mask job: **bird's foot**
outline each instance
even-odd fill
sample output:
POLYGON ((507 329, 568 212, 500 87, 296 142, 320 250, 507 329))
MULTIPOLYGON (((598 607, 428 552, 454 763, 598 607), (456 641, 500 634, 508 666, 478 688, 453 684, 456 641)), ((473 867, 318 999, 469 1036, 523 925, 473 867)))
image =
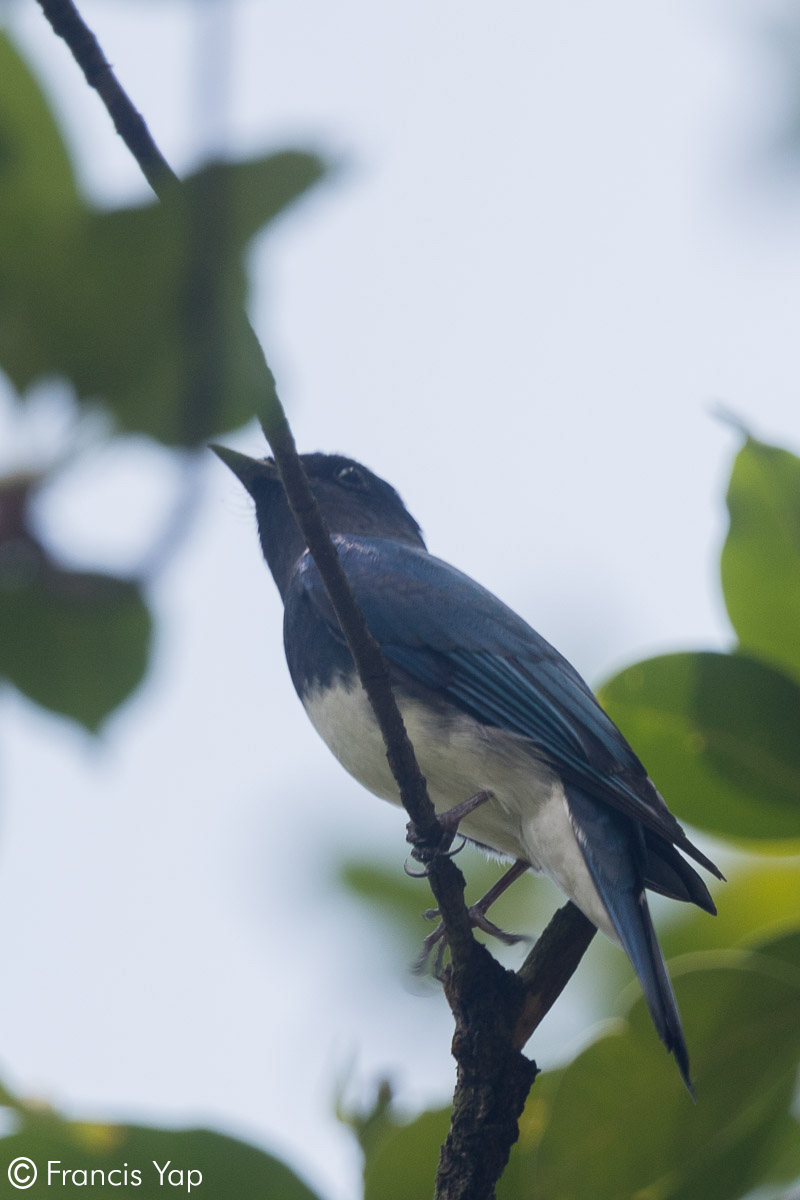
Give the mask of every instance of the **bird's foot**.
POLYGON ((411 856, 425 865, 423 871, 415 872, 405 866, 406 873, 414 877, 421 877, 428 873, 428 867, 435 858, 443 856, 452 857, 462 849, 466 839, 454 850, 450 850, 461 821, 478 807, 494 797, 492 791, 481 791, 440 814, 437 814, 438 824, 442 832, 434 844, 429 837, 423 837, 411 821, 407 827, 407 839, 412 847, 411 856))
MULTIPOLYGON (((441 920, 432 933, 424 939, 421 951, 412 968, 415 974, 424 974, 431 955, 435 949, 432 972, 436 979, 441 979, 448 942, 444 924, 441 920)), ((503 930, 487 918, 484 913, 478 911, 478 905, 473 905, 468 910, 472 927, 480 929, 507 945, 512 945, 531 940, 527 935, 510 933, 503 930)), ((423 915, 427 919, 434 919, 439 916, 439 909, 427 910, 423 915)))
POLYGON ((478 808, 488 801, 494 798, 494 793, 488 790, 482 790, 470 797, 440 814, 437 814, 440 825, 452 836, 457 832, 460 822, 478 808))
MULTIPOLYGON (((512 945, 531 940, 527 935, 508 933, 487 918, 486 914, 488 909, 507 888, 529 868, 528 863, 518 859, 481 899, 467 909, 473 929, 478 928, 507 945, 512 945)), ((435 957, 433 963, 433 974, 435 978, 441 979, 448 942, 444 924, 441 920, 436 928, 424 939, 421 951, 413 966, 414 973, 423 974, 431 955, 435 951, 435 957)), ((423 915, 425 919, 432 920, 439 916, 439 909, 429 909, 423 915)))

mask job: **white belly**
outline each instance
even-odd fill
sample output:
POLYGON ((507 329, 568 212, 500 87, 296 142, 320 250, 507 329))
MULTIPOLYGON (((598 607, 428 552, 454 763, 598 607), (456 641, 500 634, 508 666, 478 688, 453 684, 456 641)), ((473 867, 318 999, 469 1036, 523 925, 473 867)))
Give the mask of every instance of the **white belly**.
MULTIPOLYGON (((614 941, 618 940, 587 868, 572 827, 563 786, 555 773, 533 755, 525 738, 483 725, 465 714, 434 715, 418 701, 397 696, 401 711, 436 810, 441 812, 482 790, 492 791, 494 799, 482 805, 460 823, 461 832, 506 859, 526 859, 535 870, 545 873, 614 941)), ((387 762, 383 740, 363 689, 358 685, 313 690, 303 702, 312 724, 346 770, 370 791, 381 798, 399 805, 399 793, 387 762)))

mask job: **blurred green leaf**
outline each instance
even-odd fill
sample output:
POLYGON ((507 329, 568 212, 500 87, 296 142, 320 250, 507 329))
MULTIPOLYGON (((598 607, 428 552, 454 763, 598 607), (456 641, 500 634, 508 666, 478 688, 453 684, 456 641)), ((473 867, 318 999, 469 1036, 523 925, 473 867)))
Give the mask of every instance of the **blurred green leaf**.
POLYGON ((657 1041, 644 1001, 638 997, 626 1022, 593 1044, 561 1072, 550 1104, 536 1108, 538 1088, 549 1083, 546 1075, 535 1083, 522 1122, 531 1119, 539 1134, 528 1147, 522 1138, 498 1192, 498 1200, 583 1200, 617 1200, 633 1196, 667 1200, 737 1200, 768 1177, 791 1123, 790 1111, 800 1057, 800 937, 765 945, 756 953, 695 955, 675 975, 676 990, 691 1048, 698 1103, 695 1107, 686 1095, 674 1065, 657 1041))
MULTIPOLYGON (((441 1148, 449 1130, 451 1111, 448 1107, 425 1112, 410 1122, 396 1124, 392 1130, 385 1131, 381 1140, 365 1157, 365 1200, 414 1200, 431 1195, 441 1148)), ((539 1075, 520 1121, 518 1148, 502 1178, 497 1194, 498 1199, 529 1194, 517 1188, 530 1183, 528 1155, 539 1145, 550 1116, 554 1097, 561 1082, 563 1071, 555 1070, 539 1075)))
POLYGON ((387 1134, 392 1134, 397 1124, 394 1110, 392 1085, 388 1080, 381 1080, 376 1089, 372 1103, 367 1107, 354 1108, 345 1106, 340 1096, 336 1109, 337 1118, 351 1129, 358 1142, 366 1161, 370 1159, 387 1134))
POLYGON ((439 1154, 450 1125, 450 1109, 427 1111, 413 1121, 397 1128, 395 1132, 385 1134, 372 1155, 366 1159, 364 1174, 364 1200, 415 1200, 432 1195, 439 1154))
POLYGON ((67 571, 49 563, 29 562, 24 572, 5 568, 0 574, 0 678, 4 677, 41 706, 71 717, 93 731, 133 691, 145 673, 151 630, 150 616, 137 583, 99 574, 67 571))
POLYGON ((708 653, 682 653, 650 659, 624 670, 599 689, 601 702, 644 761, 653 780, 676 815, 695 826, 732 838, 768 840, 792 839, 787 849, 793 850, 800 838, 800 686, 760 661, 743 656, 708 653))
POLYGON ((168 444, 198 445, 219 430, 242 424, 259 408, 269 377, 260 348, 245 319, 246 281, 241 255, 249 238, 322 175, 322 164, 312 155, 287 152, 251 161, 206 167, 172 190, 162 202, 110 212, 84 211, 79 221, 41 231, 6 260, 0 303, 0 361, 20 391, 45 375, 66 375, 82 400, 104 400, 122 429, 149 434, 168 444))
MULTIPOLYGON (((800 970, 782 970, 766 956, 754 954, 731 959, 731 965, 693 969, 690 960, 685 975, 676 974, 676 990, 690 1044, 698 1097, 697 1109, 677 1105, 671 1143, 671 1170, 679 1177, 675 1187, 669 1191, 670 1200, 691 1200, 699 1195, 710 1200, 737 1200, 764 1178, 774 1157, 776 1128, 788 1117, 795 1091, 800 1050, 800 970)), ((638 1001, 630 1015, 633 1030, 642 1037, 647 1031, 650 1019, 643 1001, 638 1001)))
POLYGON ((727 497, 731 526, 722 553, 721 565, 722 583, 727 609, 743 651, 770 659, 800 680, 800 475, 800 459, 785 450, 748 438, 735 461, 727 497))
POLYGON ((800 970, 800 928, 772 937, 767 937, 756 942, 753 948, 756 953, 778 960, 800 970))
MULTIPOLYGON (((630 1043, 630 1033, 608 1034, 590 1046, 561 1073, 560 1083, 551 1102, 545 1126, 532 1150, 527 1152, 521 1147, 512 1151, 513 1166, 498 1190, 498 1200, 574 1198, 590 1195, 593 1200, 607 1200, 630 1197, 665 1172, 668 1151, 661 1131, 651 1127, 653 1105, 644 1081, 657 1090, 661 1087, 660 1074, 650 1075, 654 1066, 660 1066, 655 1048, 647 1044, 642 1055, 630 1043)), ((540 1080, 536 1080, 523 1119, 527 1120, 528 1105, 535 1104, 540 1080)))
MULTIPOLYGON (((766 1185, 785 1184, 791 1185, 800 1182, 800 1122, 789 1114, 777 1121, 774 1131, 773 1146, 769 1163, 761 1181, 766 1185)), ((787 1194, 784 1200, 798 1200, 796 1191, 793 1198, 787 1194)))
POLYGON ((36 80, 7 37, 0 33, 0 210, 4 214, 0 226, 0 246, 12 241, 15 235, 13 222, 21 221, 30 226, 29 232, 34 234, 40 221, 60 219, 77 211, 79 200, 68 155, 59 130, 36 80))
MULTIPOLYGON (((561 1068, 540 1073, 536 1078, 519 1121, 519 1139, 512 1149, 509 1161, 496 1190, 496 1200, 515 1200, 532 1194, 532 1182, 531 1169, 551 1119, 554 1102, 563 1081, 565 1069, 561 1068)), ((566 1153, 571 1153, 568 1145, 566 1153)))
POLYGON ((692 905, 672 906, 674 920, 660 929, 659 938, 667 958, 697 950, 739 947, 752 944, 756 938, 773 937, 782 932, 790 932, 800 927, 800 860, 775 860, 747 865, 727 874, 727 883, 714 886, 718 915, 712 918, 692 905))
POLYGON ((243 313, 248 290, 242 255, 251 238, 322 177, 325 167, 315 154, 287 151, 243 162, 208 165, 168 191, 162 201, 109 212, 94 210, 77 196, 67 153, 40 88, 8 42, 0 42, 0 197, 4 218, 0 225, 0 364, 21 393, 43 377, 67 376, 83 402, 105 402, 121 428, 150 435, 168 444, 197 446, 216 432, 243 424, 262 406, 271 381, 262 351, 243 313))
POLYGON ((172 1130, 64 1121, 51 1112, 23 1112, 23 1127, 0 1141, 0 1172, 4 1179, 10 1162, 23 1155, 36 1163, 38 1179, 25 1193, 32 1198, 51 1194, 54 1189, 118 1187, 126 1192, 133 1187, 140 1200, 162 1198, 167 1193, 187 1195, 188 1170, 201 1173, 192 1177, 192 1191, 221 1200, 265 1200, 316 1200, 315 1194, 282 1162, 260 1149, 221 1134, 202 1129, 172 1130), (48 1187, 48 1162, 54 1163, 56 1171, 87 1171, 87 1176, 55 1174, 48 1187), (102 1184, 99 1175, 91 1187, 91 1170, 104 1172, 102 1184), (161 1184, 158 1167, 170 1164, 161 1184), (182 1183, 177 1175, 169 1182, 171 1170, 183 1171, 182 1183), (109 1171, 120 1171, 109 1184, 109 1171), (138 1171, 141 1183, 136 1183, 132 1171, 138 1171), (128 1168, 127 1186, 122 1172, 128 1168))
POLYGON ((398 866, 383 866, 370 861, 352 860, 343 864, 340 869, 340 878, 347 890, 366 903, 367 909, 390 923, 394 929, 411 947, 434 928, 422 919, 422 913, 433 905, 433 899, 425 881, 414 880, 406 876, 398 866))

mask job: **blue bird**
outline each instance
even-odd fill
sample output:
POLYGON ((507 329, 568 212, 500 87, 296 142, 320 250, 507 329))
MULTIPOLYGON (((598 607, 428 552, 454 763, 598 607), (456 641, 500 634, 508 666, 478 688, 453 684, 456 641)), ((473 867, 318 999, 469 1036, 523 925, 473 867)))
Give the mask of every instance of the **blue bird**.
MULTIPOLYGON (((645 889, 717 912, 705 883, 679 850, 721 879, 721 872, 689 839, 650 780, 643 765, 575 669, 520 617, 478 583, 428 552, 419 527, 394 489, 364 466, 344 456, 317 453, 302 456, 304 467, 366 621, 389 663, 394 692, 438 813, 484 790, 492 797, 463 818, 458 831, 490 853, 547 874, 599 929, 626 952, 636 972, 657 1031, 692 1093, 687 1049, 675 998, 649 913, 645 889)), ((399 794, 387 763, 383 741, 319 575, 291 513, 273 460, 256 460, 222 447, 213 447, 254 498, 261 547, 285 606, 284 643, 291 679, 313 725, 347 771, 378 797, 399 804, 399 794)))

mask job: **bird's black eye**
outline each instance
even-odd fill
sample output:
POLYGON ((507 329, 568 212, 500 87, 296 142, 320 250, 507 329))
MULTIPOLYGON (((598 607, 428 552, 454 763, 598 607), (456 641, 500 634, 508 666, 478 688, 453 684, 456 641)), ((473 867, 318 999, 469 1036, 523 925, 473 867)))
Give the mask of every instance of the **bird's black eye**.
POLYGON ((346 465, 337 470, 334 477, 337 482, 348 488, 355 490, 365 490, 367 486, 367 481, 362 471, 356 465, 346 465))

